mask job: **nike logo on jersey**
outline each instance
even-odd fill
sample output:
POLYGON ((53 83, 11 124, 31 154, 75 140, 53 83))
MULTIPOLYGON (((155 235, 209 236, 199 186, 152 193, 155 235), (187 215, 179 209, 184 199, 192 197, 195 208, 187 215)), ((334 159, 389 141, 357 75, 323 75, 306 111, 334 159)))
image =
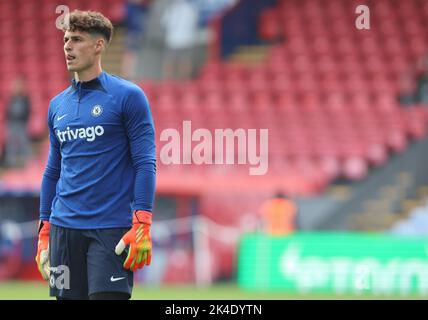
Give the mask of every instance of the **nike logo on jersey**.
POLYGON ((111 276, 110 280, 111 282, 115 282, 121 280, 126 278, 124 277, 120 277, 116 278, 112 276, 111 276))
POLYGON ((68 115, 69 114, 64 114, 66 115, 59 116, 57 117, 57 121, 59 121, 68 115))

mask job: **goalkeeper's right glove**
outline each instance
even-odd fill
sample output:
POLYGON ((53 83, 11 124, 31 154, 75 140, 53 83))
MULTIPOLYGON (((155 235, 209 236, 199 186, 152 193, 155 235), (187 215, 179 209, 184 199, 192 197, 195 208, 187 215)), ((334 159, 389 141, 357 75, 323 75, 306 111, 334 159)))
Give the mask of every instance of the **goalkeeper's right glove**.
POLYGON ((39 271, 41 274, 44 280, 49 280, 50 274, 49 251, 49 239, 50 223, 47 221, 39 221, 39 234, 38 243, 37 254, 35 259, 37 263, 39 271))

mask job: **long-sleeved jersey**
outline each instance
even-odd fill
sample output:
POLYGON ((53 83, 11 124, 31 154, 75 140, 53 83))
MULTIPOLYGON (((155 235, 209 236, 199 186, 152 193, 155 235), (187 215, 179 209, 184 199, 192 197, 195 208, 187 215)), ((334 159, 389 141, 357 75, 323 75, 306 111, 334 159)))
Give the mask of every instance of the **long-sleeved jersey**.
POLYGON ((40 220, 47 220, 56 225, 69 228, 82 229, 91 229, 125 227, 131 226, 132 214, 133 209, 152 211, 155 189, 156 163, 154 126, 148 101, 142 90, 132 83, 103 71, 97 78, 87 82, 77 82, 73 80, 71 86, 51 100, 48 113, 48 122, 50 137, 50 146, 48 160, 42 180, 40 200, 40 220))

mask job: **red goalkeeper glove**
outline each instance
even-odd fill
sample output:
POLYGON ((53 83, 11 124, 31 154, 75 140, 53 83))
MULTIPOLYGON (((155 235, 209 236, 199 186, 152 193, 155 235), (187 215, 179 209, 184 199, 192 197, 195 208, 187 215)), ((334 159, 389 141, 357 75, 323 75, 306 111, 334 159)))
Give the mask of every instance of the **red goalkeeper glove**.
POLYGON ((115 253, 118 255, 122 254, 126 246, 129 245, 129 252, 123 266, 127 269, 134 271, 137 269, 142 268, 146 265, 150 265, 152 252, 152 242, 150 232, 150 227, 152 223, 152 214, 149 212, 141 210, 137 210, 133 212, 133 226, 122 238, 116 246, 115 253))
POLYGON ((39 234, 38 241, 37 254, 35 259, 37 263, 38 268, 44 280, 49 280, 50 274, 49 250, 49 241, 50 223, 47 221, 39 221, 39 234))

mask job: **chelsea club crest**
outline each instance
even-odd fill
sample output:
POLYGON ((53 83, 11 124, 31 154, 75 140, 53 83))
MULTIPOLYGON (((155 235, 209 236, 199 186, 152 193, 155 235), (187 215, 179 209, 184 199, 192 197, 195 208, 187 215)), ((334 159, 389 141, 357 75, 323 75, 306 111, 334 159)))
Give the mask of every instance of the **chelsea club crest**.
POLYGON ((101 105, 95 105, 92 109, 91 113, 93 117, 97 117, 101 115, 103 111, 103 109, 101 105))

